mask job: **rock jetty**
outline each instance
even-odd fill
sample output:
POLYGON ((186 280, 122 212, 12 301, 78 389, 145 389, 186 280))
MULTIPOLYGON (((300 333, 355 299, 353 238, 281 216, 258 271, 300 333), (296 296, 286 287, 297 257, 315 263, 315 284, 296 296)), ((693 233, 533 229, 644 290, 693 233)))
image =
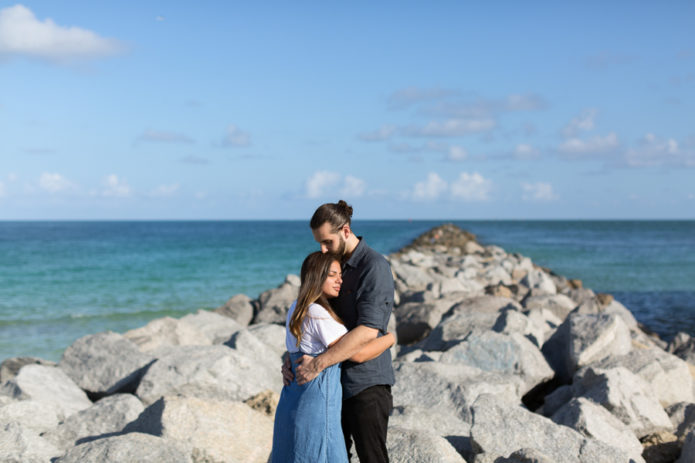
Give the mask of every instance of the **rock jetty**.
MULTIPOLYGON (((388 256, 396 283, 396 306, 389 328, 397 334, 398 345, 393 348, 396 383, 393 389, 394 408, 389 427, 388 446, 392 462, 542 463, 695 462, 695 341, 683 332, 669 345, 643 328, 619 301, 533 263, 530 258, 477 242, 475 236, 447 223, 428 231, 402 250, 388 256)), ((299 277, 290 274, 283 283, 253 299, 238 294, 214 311, 200 311, 180 319, 162 318, 124 334, 105 332, 82 337, 67 348, 58 364, 34 358, 7 358, 0 367, 0 462, 267 462, 271 449, 274 412, 282 385, 280 367, 284 346, 284 316, 299 287, 299 277)))

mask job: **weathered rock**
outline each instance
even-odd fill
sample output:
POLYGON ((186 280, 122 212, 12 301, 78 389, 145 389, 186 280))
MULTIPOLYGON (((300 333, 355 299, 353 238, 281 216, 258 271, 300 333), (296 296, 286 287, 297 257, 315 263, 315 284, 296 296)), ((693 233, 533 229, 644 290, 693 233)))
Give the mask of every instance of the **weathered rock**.
POLYGON ((224 305, 217 308, 214 312, 226 317, 230 318, 237 322, 241 326, 247 326, 251 322, 254 312, 254 306, 252 300, 244 294, 237 294, 228 300, 224 305))
POLYGON ((611 357, 595 364, 594 366, 601 369, 607 369, 622 366, 639 376, 649 384, 663 407, 667 407, 679 402, 693 402, 695 398, 693 394, 693 380, 687 364, 679 358, 657 348, 635 350, 623 356, 617 357, 611 357))
POLYGON ((392 271, 395 275, 395 279, 403 282, 405 287, 412 291, 421 291, 426 290, 428 286, 435 280, 434 276, 427 272, 426 268, 419 265, 415 265, 396 260, 391 260, 391 267, 392 271))
POLYGON ((667 350, 675 355, 691 364, 695 364, 695 339, 686 333, 679 331, 668 345, 667 350))
POLYGON ((523 314, 515 310, 503 310, 497 319, 492 329, 496 332, 506 334, 518 333, 524 336, 536 346, 540 349, 544 342, 547 328, 544 324, 540 324, 523 314))
POLYGON ((269 323, 284 324, 286 319, 287 312, 293 301, 297 298, 299 286, 296 279, 288 275, 285 281, 277 288, 266 291, 260 295, 258 300, 259 308, 253 319, 252 323, 269 323))
POLYGON ((577 305, 580 304, 586 300, 594 298, 597 295, 590 288, 576 288, 567 290, 564 294, 574 301, 577 305))
POLYGON ((126 432, 143 432, 162 437, 182 449, 196 461, 213 461, 266 462, 271 451, 273 431, 273 420, 265 415, 240 402, 208 399, 204 400, 196 397, 168 397, 160 399, 148 407, 137 420, 126 427, 126 432))
POLYGON ((682 443, 685 438, 690 432, 695 431, 695 404, 691 403, 681 403, 673 405, 666 410, 673 425, 676 430, 675 434, 682 443))
POLYGON ((109 437, 82 444, 71 449, 63 456, 57 459, 54 463, 102 463, 147 462, 189 463, 193 461, 190 456, 163 438, 148 434, 134 433, 109 437))
POLYGON ((3 384, 0 388, 3 392, 15 398, 22 400, 30 399, 44 404, 54 409, 60 420, 92 405, 86 394, 60 369, 55 367, 31 364, 22 367, 16 377, 3 384))
POLYGON ((680 445, 676 436, 668 431, 663 431, 654 433, 642 438, 641 441, 643 447, 643 451, 642 455, 645 460, 650 463, 672 463, 676 461, 681 452, 680 445))
POLYGON ((145 404, 150 404, 165 395, 177 394, 202 398, 211 398, 241 401, 267 389, 277 391, 282 388, 282 377, 277 363, 271 361, 270 365, 260 364, 255 357, 243 354, 226 346, 218 345, 214 346, 181 346, 173 349, 167 354, 158 359, 148 370, 142 379, 136 393, 145 404))
POLYGON ((397 319, 397 332, 398 338, 401 344, 410 344, 419 341, 429 334, 434 327, 441 321, 443 315, 450 309, 453 304, 449 301, 436 300, 429 303, 421 303, 413 302, 404 304, 396 308, 394 312, 397 319))
POLYGON ((507 285, 511 285, 513 282, 511 275, 503 268, 499 266, 495 265, 489 266, 479 274, 479 278, 481 278, 483 282, 484 286, 507 285))
POLYGON ((159 349, 163 347, 180 346, 192 346, 211 345, 212 341, 207 336, 194 326, 176 319, 168 317, 153 320, 143 327, 128 331, 123 335, 136 344, 142 352, 151 352, 159 349))
POLYGON ((58 365, 54 362, 34 357, 14 357, 5 359, 0 365, 0 385, 15 377, 21 368, 26 365, 33 364, 48 366, 54 366, 58 365))
POLYGON ((22 426, 38 434, 45 432, 58 426, 59 421, 56 409, 41 402, 33 400, 21 400, 17 401, 12 401, 4 405, 0 406, 0 423, 20 422, 22 426))
POLYGON ((217 313, 204 310, 200 310, 195 314, 188 314, 180 319, 180 323, 187 323, 195 327, 209 338, 213 344, 219 344, 228 341, 234 333, 242 329, 241 325, 232 319, 223 316, 217 313))
POLYGON ((541 310, 547 310, 553 313, 560 321, 564 321, 571 311, 575 309, 576 303, 567 296, 560 294, 553 295, 544 295, 528 297, 522 301, 526 313, 541 310))
POLYGON ((476 455, 472 463, 557 463, 536 449, 523 448, 525 449, 520 449, 510 454, 508 458, 500 457, 487 453, 481 453, 476 455))
POLYGON ((419 362, 415 363, 403 362, 394 364, 396 380, 393 390, 394 406, 418 406, 454 415, 466 422, 470 422, 471 417, 469 407, 478 396, 484 393, 493 394, 499 397, 517 398, 520 402, 522 386, 521 379, 514 377, 497 373, 485 372, 479 369, 465 365, 449 365, 438 362, 419 362))
POLYGON ((244 401, 244 403, 253 409, 262 413, 271 418, 274 418, 280 396, 277 392, 267 390, 255 395, 244 401))
POLYGON ((640 442, 626 425, 615 417, 603 407, 587 399, 581 397, 573 399, 557 411, 551 418, 556 423, 571 427, 585 436, 602 441, 611 446, 621 449, 636 462, 645 462, 641 456, 643 448, 640 442))
POLYGON ((100 400, 90 407, 70 416, 54 429, 44 433, 43 437, 59 448, 66 450, 74 446, 106 436, 120 432, 129 423, 137 418, 144 411, 144 406, 138 398, 131 394, 117 394, 100 400))
POLYGON ((285 327, 274 324, 258 324, 248 327, 248 331, 263 343, 274 351, 277 355, 282 356, 286 350, 285 337, 285 327))
POLYGON ((671 430, 672 426, 669 417, 659 403, 651 387, 642 379, 625 368, 621 367, 604 370, 588 367, 579 371, 575 377, 572 385, 573 395, 587 398, 607 409, 611 414, 619 419, 631 429, 637 437, 664 430, 671 430))
POLYGON ((517 405, 507 402, 495 396, 484 394, 479 396, 472 406, 473 421, 471 429, 471 442, 475 452, 505 457, 520 449, 536 449, 553 461, 566 463, 581 462, 592 463, 603 462, 608 463, 629 462, 628 456, 620 450, 598 441, 586 438, 569 427, 558 425, 546 418, 535 414, 517 405))
POLYGON ((550 276, 541 270, 537 269, 533 269, 526 274, 521 280, 520 283, 533 290, 537 294, 557 294, 557 289, 555 284, 550 276))
POLYGON ((537 347, 520 333, 504 334, 491 331, 482 331, 474 330, 460 343, 446 351, 440 358, 440 362, 446 364, 462 364, 472 366, 485 371, 500 373, 519 377, 523 383, 522 394, 526 393, 539 384, 549 380, 553 377, 554 373, 537 347))
POLYGON ((435 434, 427 430, 411 430, 402 428, 395 426, 391 426, 388 431, 387 438, 387 449, 390 461, 397 463, 419 462, 420 463, 466 463, 463 458, 446 439, 435 434))
POLYGON ((632 331, 638 328, 638 323, 630 311, 623 305, 614 299, 612 295, 600 293, 594 297, 585 299, 574 309, 573 313, 584 314, 597 314, 601 313, 610 314, 615 314, 621 317, 623 321, 632 331))
POLYGON ((4 463, 46 463, 50 461, 61 454, 60 450, 38 435, 38 433, 25 427, 17 422, 11 422, 7 423, 3 422, 0 426, 0 460, 4 463))
POLYGON ((630 352, 632 346, 630 332, 628 328, 619 316, 612 314, 601 314, 593 315, 571 314, 544 345, 541 350, 561 381, 568 382, 576 370, 583 366, 599 361, 607 357, 624 355, 630 352))
POLYGON ((139 351, 138 346, 122 335, 112 332, 103 332, 92 335, 88 335, 78 339, 64 351, 59 366, 78 386, 94 397, 100 397, 122 391, 130 392, 134 391, 147 366, 154 360, 152 356, 139 351))

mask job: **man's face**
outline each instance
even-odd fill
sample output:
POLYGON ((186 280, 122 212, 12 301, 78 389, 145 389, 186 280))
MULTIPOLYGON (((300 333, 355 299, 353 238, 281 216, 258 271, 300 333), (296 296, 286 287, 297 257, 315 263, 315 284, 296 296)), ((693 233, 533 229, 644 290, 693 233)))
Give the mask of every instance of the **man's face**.
POLYGON ((319 243, 322 254, 323 253, 329 252, 342 257, 345 253, 346 243, 342 232, 343 228, 342 227, 336 232, 333 231, 333 226, 328 222, 326 222, 316 229, 312 229, 312 231, 315 241, 319 243))

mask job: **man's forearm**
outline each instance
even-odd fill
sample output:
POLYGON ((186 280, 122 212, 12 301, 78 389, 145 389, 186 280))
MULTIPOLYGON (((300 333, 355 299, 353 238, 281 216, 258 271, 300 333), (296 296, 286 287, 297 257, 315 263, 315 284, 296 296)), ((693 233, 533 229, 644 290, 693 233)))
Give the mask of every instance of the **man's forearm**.
POLYGON ((378 333, 377 329, 367 327, 363 325, 359 325, 350 331, 324 353, 316 357, 316 361, 321 371, 333 365, 348 359, 358 352, 369 342, 377 337, 378 333))

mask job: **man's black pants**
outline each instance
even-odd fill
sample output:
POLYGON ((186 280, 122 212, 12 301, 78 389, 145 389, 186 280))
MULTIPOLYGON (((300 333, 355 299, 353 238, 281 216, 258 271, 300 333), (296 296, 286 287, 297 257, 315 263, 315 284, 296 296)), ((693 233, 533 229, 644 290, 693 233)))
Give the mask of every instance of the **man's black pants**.
POLYGON ((354 441, 360 463, 389 463, 386 445, 388 419, 392 409, 392 402, 391 387, 387 385, 377 385, 368 388, 354 396, 342 401, 342 427, 349 457, 351 453, 351 437, 354 441))

